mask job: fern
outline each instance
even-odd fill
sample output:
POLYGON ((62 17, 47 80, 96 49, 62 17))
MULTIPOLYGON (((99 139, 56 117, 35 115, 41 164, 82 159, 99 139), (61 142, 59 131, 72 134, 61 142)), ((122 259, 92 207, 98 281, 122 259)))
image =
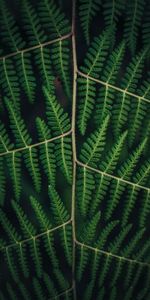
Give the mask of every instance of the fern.
POLYGON ((117 1, 79 0, 73 1, 47 0, 35 2, 31 0, 15 1, 0 1, 1 20, 0 75, 0 219, 1 231, 0 243, 1 265, 1 283, 0 300, 54 299, 113 300, 119 299, 128 300, 148 300, 150 295, 149 281, 150 277, 150 245, 149 232, 150 190, 149 182, 150 174, 149 142, 150 124, 149 117, 150 107, 149 54, 149 0, 117 1))
POLYGON ((0 3, 1 18, 0 22, 1 26, 1 37, 5 47, 7 47, 6 49, 10 48, 9 49, 10 52, 14 52, 24 48, 26 43, 25 42, 22 37, 18 27, 12 14, 8 8, 6 4, 3 0, 1 0, 0 3))
POLYGON ((80 18, 81 22, 81 25, 83 29, 84 34, 87 44, 91 43, 90 42, 90 25, 91 21, 95 16, 97 12, 98 10, 99 12, 99 7, 101 3, 101 1, 93 0, 80 0, 79 13, 80 18))
POLYGON ((136 45, 138 34, 138 27, 140 26, 143 13, 144 10, 144 6, 145 2, 140 0, 135 0, 133 1, 128 3, 128 6, 126 11, 127 17, 125 25, 125 29, 124 34, 130 49, 133 55, 135 53, 136 45))
MULTIPOLYGON (((101 70, 104 63, 109 45, 109 39, 111 32, 112 31, 108 30, 104 32, 97 38, 97 36, 92 43, 88 53, 84 61, 85 66, 82 66, 81 70, 89 76, 92 76, 97 78, 101 70)), ((94 99, 96 91, 93 81, 91 84, 91 80, 88 78, 85 79, 82 79, 81 84, 79 87, 79 97, 81 97, 81 101, 79 107, 79 112, 78 123, 79 129, 82 135, 84 136, 87 125, 88 120, 94 107, 94 99)))

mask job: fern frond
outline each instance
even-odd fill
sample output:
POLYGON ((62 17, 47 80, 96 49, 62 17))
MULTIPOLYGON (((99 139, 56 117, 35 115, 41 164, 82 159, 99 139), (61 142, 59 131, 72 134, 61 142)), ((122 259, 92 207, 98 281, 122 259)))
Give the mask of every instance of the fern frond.
POLYGON ((142 230, 137 231, 135 235, 128 244, 129 245, 125 246, 123 250, 121 250, 121 255, 125 257, 133 257, 134 259, 134 252, 139 242, 142 238, 145 231, 145 228, 140 229, 142 230))
POLYGON ((44 299, 42 300, 46 300, 46 297, 44 292, 42 288, 42 286, 37 278, 33 278, 33 285, 36 297, 36 299, 40 300, 44 299))
POLYGON ((33 103, 35 99, 35 90, 36 84, 32 66, 31 55, 30 53, 25 53, 22 51, 19 57, 17 55, 16 60, 16 67, 17 73, 19 76, 20 81, 22 89, 23 89, 30 103, 33 103))
POLYGON ((18 203, 16 203, 13 199, 12 204, 13 208, 15 212, 21 227, 23 233, 25 238, 33 238, 34 235, 35 237, 36 231, 36 230, 34 226, 32 225, 27 216, 24 212, 23 210, 18 203))
POLYGON ((88 211, 89 207, 89 202, 91 201, 92 197, 92 191, 94 190, 95 184, 94 177, 92 173, 87 170, 87 168, 83 167, 84 168, 80 168, 78 173, 77 190, 77 196, 79 200, 78 202, 79 204, 80 214, 85 217, 88 211))
POLYGON ((25 149, 24 156, 23 154, 25 164, 28 171, 33 181, 36 191, 39 193, 41 189, 41 177, 39 165, 38 156, 37 148, 29 147, 26 151, 25 149))
POLYGON ((7 262, 10 273, 14 281, 17 283, 19 279, 18 269, 16 265, 16 260, 15 262, 13 250, 12 248, 6 248, 5 254, 4 252, 6 262, 7 262))
MULTIPOLYGON (((66 222, 70 219, 69 215, 65 207, 58 194, 52 185, 50 186, 49 187, 49 193, 51 201, 51 207, 55 222, 58 225, 60 225, 66 222)), ((71 235, 72 235, 71 231, 72 231, 70 226, 69 225, 67 226, 64 225, 62 231, 61 229, 60 234, 65 253, 69 264, 71 264, 72 248, 72 243, 71 239, 72 239, 71 235)))
MULTIPOLYGON (((46 88, 44 88, 44 93, 46 97, 46 108, 47 106, 46 112, 48 120, 48 123, 54 134, 55 135, 59 135, 64 133, 70 130, 71 124, 70 126, 70 121, 67 113, 64 113, 63 109, 58 102, 57 102, 55 97, 50 94, 46 88)), ((56 149, 55 147, 56 153, 57 163, 63 172, 68 182, 71 183, 72 181, 72 165, 71 158, 72 154, 71 147, 71 141, 69 137, 61 137, 60 140, 55 141, 56 147, 56 149)))
POLYGON ((125 202, 122 220, 122 226, 125 226, 127 224, 129 216, 133 209, 136 202, 139 190, 136 186, 133 186, 129 188, 127 194, 125 201, 125 202))
POLYGON ((45 141, 45 143, 44 144, 40 146, 40 159, 43 166, 44 171, 48 178, 49 183, 55 184, 56 167, 55 162, 54 149, 54 145, 55 144, 46 142, 51 136, 50 131, 47 125, 43 120, 38 117, 37 116, 36 123, 38 131, 39 139, 41 141, 45 141))
POLYGON ((12 287, 9 283, 6 283, 6 285, 7 291, 11 300, 18 300, 18 298, 16 294, 16 293, 12 287))
POLYGON ((128 2, 126 12, 125 27, 124 32, 124 36, 127 42, 127 44, 132 54, 132 56, 135 52, 137 43, 138 33, 138 29, 141 25, 142 16, 144 11, 144 7, 145 1, 141 0, 134 0, 130 2, 128 2))
POLYGON ((121 246, 128 234, 132 227, 131 223, 130 225, 129 223, 127 226, 123 228, 115 238, 112 243, 111 241, 108 246, 108 251, 114 254, 117 254, 120 249, 121 246))
POLYGON ((50 277, 47 273, 44 273, 43 276, 43 280, 48 291, 49 295, 49 296, 53 297, 57 296, 57 292, 53 282, 50 277))
POLYGON ((39 278, 43 277, 42 276, 42 269, 43 271, 42 264, 42 257, 40 247, 40 241, 38 239, 34 238, 33 237, 33 241, 32 239, 29 244, 30 250, 30 254, 32 259, 34 263, 36 273, 39 278))
POLYGON ((100 159, 102 151, 104 150, 106 136, 106 132, 108 125, 109 120, 110 118, 108 114, 104 120, 100 128, 93 133, 91 135, 83 145, 80 156, 81 161, 87 165, 91 165, 92 167, 96 167, 100 159))
POLYGON ((144 191, 143 197, 142 197, 140 214, 139 218, 140 216, 140 227, 144 227, 146 224, 147 219, 149 215, 150 209, 150 191, 144 191))
POLYGON ((116 1, 114 1, 110 2, 109 0, 105 0, 103 6, 104 11, 103 13, 104 15, 105 25, 109 27, 110 26, 111 26, 118 21, 118 19, 124 9, 124 2, 122 0, 116 1))
POLYGON ((56 225, 60 225, 68 221, 69 219, 69 215, 63 203, 58 194, 52 185, 49 185, 49 194, 51 201, 51 207, 56 225))
MULTIPOLYGON (((96 233, 97 228, 100 218, 100 212, 98 212, 92 219, 90 223, 83 229, 83 233, 82 231, 79 238, 83 243, 84 244, 88 244, 92 242, 93 242, 94 237, 96 233)), ((88 258, 90 254, 85 248, 81 246, 80 255, 77 270, 77 277, 79 281, 80 281, 85 268, 88 261, 88 258)), ((93 269, 93 266, 92 267, 93 269)), ((89 291, 88 292, 89 294, 89 291)))
POLYGON ((148 4, 146 8, 146 13, 145 17, 143 21, 143 25, 142 28, 143 26, 142 30, 143 28, 142 33, 143 45, 146 46, 150 44, 150 4, 148 4))
POLYGON ((89 117, 90 119, 90 115, 94 107, 95 100, 96 94, 96 86, 95 82, 86 77, 86 79, 81 77, 81 78, 78 79, 78 92, 80 100, 78 107, 79 112, 78 115, 79 115, 78 120, 78 126, 81 133, 83 136, 85 133, 88 122, 89 117))
POLYGON ((9 51, 13 52, 17 52, 25 47, 25 42, 22 38, 17 25, 15 19, 13 15, 9 10, 7 5, 5 1, 1 0, 0 3, 0 16, 1 14, 0 23, 1 30, 0 34, 2 39, 2 41, 6 47, 6 52, 9 48, 9 51))
POLYGON ((49 59, 50 55, 50 49, 46 47, 42 47, 42 46, 38 49, 36 49, 36 53, 34 57, 35 57, 35 63, 40 73, 40 77, 42 80, 42 85, 46 86, 51 92, 52 95, 54 91, 54 80, 55 78, 52 69, 51 60, 49 59))
POLYGON ((113 232, 114 228, 118 225, 119 221, 117 220, 115 221, 113 221, 107 224, 102 230, 99 236, 99 237, 95 243, 94 242, 95 247, 102 250, 104 247, 107 241, 109 235, 113 232))
POLYGON ((10 126, 14 134, 16 141, 16 147, 20 148, 21 147, 27 147, 27 145, 30 145, 32 140, 27 131, 24 121, 19 113, 20 112, 16 112, 14 106, 11 101, 9 101, 6 97, 5 102, 5 103, 9 113, 10 122, 10 126))
POLYGON ((95 174, 95 180, 96 186, 95 191, 94 198, 91 204, 91 211, 92 215, 94 214, 97 208, 103 200, 108 190, 111 180, 111 178, 109 177, 107 177, 103 174, 97 174, 99 173, 95 174))
POLYGON ((89 250, 85 247, 83 246, 85 245, 81 245, 81 248, 80 248, 78 256, 79 256, 79 259, 76 271, 76 276, 78 281, 80 282, 82 278, 83 274, 83 273, 88 262, 89 256, 89 250))
POLYGON ((6 179, 4 171, 4 164, 3 159, 4 158, 0 157, 0 184, 1 182, 0 187, 0 206, 3 206, 4 205, 6 190, 6 179))
POLYGON ((89 224, 87 224, 83 230, 83 231, 80 236, 81 241, 86 244, 88 244, 93 241, 94 237, 95 236, 97 227, 100 220, 100 216, 101 216, 100 212, 97 212, 92 218, 89 224))
POLYGON ((72 182, 72 153, 71 142, 71 138, 69 137, 61 137, 59 140, 55 141, 55 149, 56 161, 59 168, 60 166, 60 168, 64 174, 69 184, 73 183, 72 182))
POLYGON ((114 128, 114 132, 117 137, 120 133, 127 120, 130 107, 130 97, 126 94, 126 90, 127 91, 134 93, 137 87, 137 86, 142 74, 142 70, 144 65, 144 61, 148 48, 146 48, 133 58, 131 62, 127 68, 123 79, 121 84, 121 88, 125 91, 123 93, 119 93, 117 98, 117 102, 114 105, 113 113, 113 117, 114 123, 113 122, 114 128))
POLYGON ((101 271, 99 275, 98 284, 99 282, 99 287, 102 287, 104 283, 105 279, 106 278, 109 271, 110 266, 112 261, 112 257, 108 255, 106 255, 103 260, 103 264, 101 266, 101 271))
POLYGON ((117 142, 116 142, 112 148, 108 153, 106 157, 106 160, 101 162, 100 166, 102 171, 109 174, 112 174, 115 169, 117 164, 120 157, 121 152, 126 138, 127 136, 128 131, 125 131, 119 138, 117 142))
POLYGON ((80 0, 79 3, 79 13, 81 24, 83 31, 86 42, 89 46, 90 40, 90 25, 92 20, 95 16, 98 11, 99 11, 101 3, 101 1, 95 0, 80 0))
POLYGON ((40 18, 40 20, 44 28, 50 32, 50 35, 52 39, 57 38, 62 36, 70 32, 70 26, 68 21, 65 15, 61 10, 56 4, 54 1, 55 0, 46 0, 42 1, 39 1, 38 5, 38 9, 40 18))
POLYGON ((69 52, 70 54, 69 45, 69 41, 67 40, 61 40, 53 45, 52 44, 51 55, 52 63, 56 72, 56 73, 60 78, 64 87, 66 94, 69 100, 71 97, 71 92, 72 88, 70 78, 70 57, 69 52))
POLYGON ((19 280, 18 285, 20 293, 24 300, 26 300, 30 299, 30 295, 28 290, 24 283, 20 281, 19 280))
POLYGON ((5 130, 5 126, 1 123, 0 124, 0 153, 7 152, 11 150, 14 146, 11 142, 8 134, 6 128, 5 130))
POLYGON ((16 243, 20 241, 21 239, 21 235, 19 234, 18 233, 16 229, 11 223, 5 214, 2 210, 1 208, 0 210, 0 222, 2 226, 2 227, 5 231, 7 236, 8 236, 11 242, 15 242, 16 243))
POLYGON ((13 152, 7 156, 7 163, 9 171, 10 176, 13 184, 14 193, 17 200, 19 200, 21 192, 22 187, 21 176, 21 155, 18 151, 17 153, 13 152))
POLYGON ((51 95, 50 91, 45 87, 43 87, 44 94, 46 99, 46 113, 48 121, 48 123, 53 132, 53 133, 55 136, 60 135, 70 130, 71 124, 70 126, 70 121, 67 113, 64 113, 63 109, 56 99, 55 96, 51 95))
POLYGON ((38 222, 39 220, 40 228, 42 232, 50 230, 52 226, 48 217, 43 209, 41 205, 34 197, 30 196, 30 201, 33 209, 34 209, 38 222))
POLYGON ((8 97, 13 103, 15 108, 18 110, 20 109, 20 91, 18 74, 17 74, 15 66, 13 59, 9 58, 5 59, 4 57, 3 60, 0 60, 0 84, 2 91, 2 92, 4 95, 4 97, 8 97))
POLYGON ((110 193, 107 204, 105 216, 106 220, 109 220, 112 215, 112 214, 114 210, 118 204, 122 194, 123 194, 124 191, 126 186, 124 182, 122 182, 118 179, 119 180, 113 180, 110 187, 110 193))
POLYGON ((22 9, 22 15, 23 27, 27 35, 28 42, 30 46, 33 46, 45 42, 47 38, 46 35, 43 30, 39 19, 35 9, 28 0, 23 0, 22 9))
MULTIPOLYGON (((143 81, 138 91, 139 96, 140 95, 138 101, 133 101, 131 104, 131 111, 129 115, 129 125, 130 123, 129 132, 129 136, 128 134, 129 140, 129 146, 133 146, 132 145, 136 138, 139 134, 140 129, 142 126, 142 122, 144 118, 146 115, 146 110, 148 109, 146 103, 143 103, 142 99, 140 97, 149 98, 150 98, 150 79, 148 76, 148 79, 143 81)), ((148 75, 149 77, 149 72, 148 75)))
MULTIPOLYGON (((110 35, 111 34, 111 30, 106 30, 108 31, 105 31, 97 37, 95 38, 91 45, 84 61, 84 66, 81 67, 81 70, 88 75, 92 76, 96 78, 100 76, 99 75, 101 71, 108 52, 110 35)), ((94 107, 95 99, 94 100, 95 94, 95 84, 90 82, 89 78, 85 78, 87 79, 82 80, 78 83, 82 83, 79 86, 79 95, 80 101, 79 105, 78 122, 78 126, 81 133, 83 135, 85 134, 86 126, 87 128, 87 123, 91 115, 92 111, 94 107)))
POLYGON ((117 172, 120 177, 124 179, 129 180, 133 172, 133 171, 137 164, 139 159, 143 152, 147 142, 147 138, 145 138, 142 142, 134 151, 129 157, 122 165, 120 168, 117 172))
POLYGON ((109 57, 107 61, 107 63, 103 71, 103 73, 101 77, 101 80, 105 82, 106 85, 100 88, 99 91, 96 106, 96 111, 95 118, 96 124, 100 124, 103 119, 111 110, 114 97, 114 90, 109 87, 108 84, 114 85, 122 62, 123 60, 125 49, 125 44, 126 43, 122 42, 117 49, 115 49, 109 57))
POLYGON ((22 272, 25 278, 28 278, 29 276, 29 268, 27 259, 26 250, 26 245, 22 243, 18 243, 20 244, 15 248, 18 256, 18 260, 21 267, 22 272))
POLYGON ((115 265, 114 272, 113 272, 111 281, 110 286, 113 287, 118 281, 121 274, 122 269, 124 265, 124 260, 123 262, 120 258, 118 262, 116 259, 115 265))
POLYGON ((140 248, 135 255, 136 260, 147 261, 149 261, 149 256, 150 250, 149 252, 150 244, 150 240, 148 239, 140 248))

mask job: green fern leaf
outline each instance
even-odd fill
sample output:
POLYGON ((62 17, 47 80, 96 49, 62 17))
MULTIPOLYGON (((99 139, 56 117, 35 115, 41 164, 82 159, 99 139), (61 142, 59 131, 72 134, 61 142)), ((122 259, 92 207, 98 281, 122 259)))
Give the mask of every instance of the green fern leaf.
POLYGON ((112 148, 108 153, 106 157, 106 160, 101 162, 100 166, 102 171, 109 174, 112 174, 115 169, 120 156, 123 145, 127 136, 128 131, 125 131, 119 138, 117 142, 116 142, 112 148))
POLYGON ((139 129, 141 128, 143 120, 146 114, 147 107, 147 103, 143 103, 143 102, 140 97, 146 98, 150 98, 150 82, 148 77, 148 80, 145 80, 140 87, 138 94, 140 95, 139 98, 131 103, 131 111, 129 116, 130 128, 128 138, 129 136, 129 146, 132 146, 133 144, 133 143, 139 134, 139 129))
POLYGON ((24 243, 19 243, 19 247, 16 247, 16 251, 18 256, 18 260, 21 267, 22 272, 25 278, 28 278, 29 276, 29 268, 27 260, 26 251, 26 245, 22 244, 24 243))
POLYGON ((77 193, 79 201, 79 204, 80 214, 85 217, 87 213, 89 208, 89 204, 92 198, 92 192, 94 189, 94 177, 92 173, 88 171, 85 167, 81 168, 80 168, 78 172, 79 176, 78 174, 77 189, 77 193))
MULTIPOLYGON (((56 100, 55 97, 50 94, 46 88, 44 88, 44 93, 46 97, 46 102, 48 123, 54 134, 55 135, 63 135, 65 132, 70 130, 70 122, 67 113, 64 113, 63 109, 60 105, 56 100)), ((71 155, 72 157, 71 148, 71 142, 70 138, 61 136, 60 140, 56 141, 56 151, 57 163, 60 168, 61 166, 61 168, 67 179, 70 184, 72 181, 72 168, 71 155)))
POLYGON ((144 11, 144 7, 145 1, 138 0, 134 0, 134 1, 128 3, 126 11, 126 20, 125 24, 124 35, 130 50, 132 54, 134 54, 136 49, 137 40, 138 36, 138 29, 141 25, 142 16, 144 11))
POLYGON ((95 118, 96 124, 100 124, 104 117, 111 111, 114 98, 114 90, 108 86, 110 85, 108 84, 114 85, 116 81, 116 78, 122 62, 124 55, 125 49, 125 45, 123 41, 118 48, 114 50, 108 59, 107 64, 104 69, 102 74, 101 79, 106 85, 100 88, 99 90, 97 102, 96 107, 96 111, 95 118))
POLYGON ((23 0, 23 4, 22 8, 23 14, 22 12, 23 27, 27 35, 29 45, 32 46, 39 44, 39 45, 44 42, 45 42, 46 38, 47 38, 46 35, 43 30, 39 20, 35 9, 32 5, 28 0, 23 0))
POLYGON ((0 157, 0 183, 1 181, 0 188, 0 205, 3 206, 4 204, 6 192, 6 178, 4 172, 4 166, 3 159, 4 158, 0 157))
POLYGON ((100 7, 101 1, 95 0, 80 0, 79 9, 79 14, 81 22, 81 24, 84 34, 86 41, 87 44, 91 43, 90 42, 90 27, 91 21, 95 16, 98 11, 99 11, 100 7))
POLYGON ((19 59, 17 55, 16 60, 16 69, 19 76, 20 81, 22 89, 24 90, 27 97, 30 103, 33 103, 35 99, 35 90, 36 84, 34 75, 31 61, 31 57, 30 53, 27 53, 21 52, 19 59))
POLYGON ((134 92, 137 87, 139 80, 141 77, 145 57, 148 50, 146 47, 140 54, 136 55, 131 62, 127 68, 123 79, 121 84, 121 88, 125 91, 123 92, 118 94, 117 102, 114 105, 113 113, 113 117, 114 123, 113 122, 114 128, 114 132, 117 137, 120 133, 127 120, 130 107, 130 99, 129 95, 126 94, 126 90, 128 92, 134 93, 134 92))
POLYGON ((13 152, 7 156, 7 162, 9 170, 10 177, 11 177, 14 189, 14 193, 17 200, 19 200, 21 192, 22 187, 21 178, 21 154, 17 152, 13 152))
POLYGON ((54 1, 55 0, 46 0, 42 1, 39 1, 38 6, 39 14, 41 22, 44 28, 50 32, 50 36, 54 39, 55 38, 61 37, 61 36, 66 34, 70 32, 70 26, 68 21, 66 18, 65 14, 61 10, 56 4, 54 1))
MULTIPOLYGON (((84 61, 84 66, 80 67, 82 71, 89 76, 92 76, 96 78, 100 76, 99 75, 102 69, 104 62, 106 58, 107 52, 109 45, 109 40, 111 32, 111 30, 108 30, 103 32, 100 36, 95 38, 91 45, 84 61)), ((90 80, 91 79, 87 78, 81 81, 80 79, 81 85, 79 85, 79 94, 80 102, 79 107, 78 122, 78 126, 81 133, 83 135, 85 134, 86 126, 87 128, 87 123, 91 115, 92 111, 94 107, 95 100, 94 97, 96 92, 95 88, 95 84, 93 81, 92 84, 90 80)))
POLYGON ((71 99, 71 92, 72 88, 70 78, 70 67, 69 42, 68 40, 61 40, 53 45, 52 44, 51 54, 52 62, 57 75, 59 76, 63 84, 65 90, 66 96, 69 98, 67 99, 71 99))
POLYGON ((126 245, 122 251, 121 250, 121 255, 125 257, 134 257, 133 250, 134 252, 134 250, 137 246, 143 235, 145 231, 145 228, 142 229, 136 233, 133 239, 129 242, 127 246, 126 245))
POLYGON ((51 206, 54 218, 56 225, 60 225, 68 221, 69 219, 69 215, 65 207, 58 194, 52 185, 49 185, 49 195, 52 202, 51 201, 51 206))
POLYGON ((36 191, 39 193, 41 189, 41 178, 39 165, 38 158, 38 153, 36 148, 30 147, 24 152, 24 159, 26 167, 33 181, 36 191))
POLYGON ((44 299, 42 300, 46 300, 46 296, 45 296, 41 285, 38 279, 37 278, 33 278, 33 285, 36 297, 36 299, 40 300, 44 299))
POLYGON ((37 116, 36 122, 40 141, 45 141, 45 143, 44 144, 40 146, 40 157, 42 165, 46 175, 47 175, 49 183, 50 183, 54 184, 55 182, 56 167, 55 163, 54 148, 54 144, 50 142, 47 142, 48 138, 49 140, 51 136, 50 131, 48 127, 44 121, 38 117, 37 116))
POLYGON ((15 242, 16 243, 20 241, 21 239, 21 237, 16 230, 16 229, 11 223, 3 211, 0 208, 0 221, 2 226, 5 231, 11 242, 15 242))
POLYGON ((1 122, 0 125, 0 153, 2 153, 9 152, 14 146, 10 141, 10 139, 4 126, 1 122))
POLYGON ((52 226, 49 219, 48 218, 48 217, 44 211, 41 205, 35 198, 31 196, 30 199, 31 204, 34 210, 38 221, 39 221, 40 227, 42 232, 50 230, 52 226))
POLYGON ((70 121, 67 113, 64 113, 63 109, 58 102, 57 102, 55 97, 44 87, 43 89, 45 97, 46 97, 46 112, 48 120, 48 123, 53 132, 53 133, 55 136, 60 135, 70 130, 70 121))
POLYGON ((0 3, 0 9, 1 15, 0 24, 1 30, 0 34, 3 42, 4 44, 7 48, 6 49, 13 52, 17 51, 17 52, 25 47, 25 42, 22 38, 17 25, 15 19, 12 14, 9 10, 5 1, 1 0, 0 3))
POLYGON ((16 140, 16 144, 15 142, 17 148, 23 147, 27 147, 27 145, 30 145, 32 140, 31 141, 31 137, 30 137, 23 120, 18 112, 16 112, 13 104, 6 98, 5 101, 5 103, 9 113, 10 122, 10 126, 14 134, 16 140))
POLYGON ((104 13, 105 25, 109 27, 110 26, 111 26, 118 21, 118 17, 119 17, 124 9, 124 2, 122 0, 111 2, 109 0, 105 0, 103 6, 104 10, 103 15, 104 13))
POLYGON ((99 237, 95 243, 94 243, 96 248, 101 249, 101 251, 104 247, 107 241, 108 237, 117 225, 118 225, 119 221, 117 220, 115 221, 113 221, 107 224, 102 230, 99 237))
POLYGON ((142 28, 143 26, 142 35, 143 41, 143 45, 146 46, 150 44, 150 5, 149 3, 147 8, 146 6, 146 15, 143 21, 143 25, 142 28))
POLYGON ((109 114, 104 120, 100 128, 93 133, 91 135, 83 145, 80 156, 81 161, 83 161, 86 165, 90 165, 95 168, 100 159, 102 151, 104 150, 106 136, 106 132, 109 120, 109 114))
POLYGON ((119 176, 124 179, 128 180, 131 176, 135 167, 136 166, 139 159, 143 152, 147 142, 147 138, 145 138, 141 144, 136 149, 129 157, 120 168, 117 173, 118 173, 119 176))
POLYGON ((0 60, 0 84, 2 91, 3 95, 7 97, 11 100, 15 107, 17 111, 18 110, 20 109, 20 93, 19 80, 18 75, 15 69, 14 61, 10 58, 5 59, 5 58, 2 60, 0 60))
POLYGON ((51 62, 49 58, 50 54, 50 49, 42 46, 42 44, 39 50, 38 48, 35 53, 35 63, 40 73, 40 77, 42 80, 42 85, 46 86, 51 92, 52 95, 54 91, 54 75, 52 71, 52 66, 51 62))

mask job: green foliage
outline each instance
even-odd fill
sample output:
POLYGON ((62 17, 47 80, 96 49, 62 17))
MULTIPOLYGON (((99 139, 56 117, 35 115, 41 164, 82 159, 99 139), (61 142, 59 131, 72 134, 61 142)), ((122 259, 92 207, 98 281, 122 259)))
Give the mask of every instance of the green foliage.
POLYGON ((150 8, 148 0, 119 1, 78 0, 74 1, 46 0, 35 1, 31 0, 15 1, 0 0, 1 24, 0 69, 0 218, 1 232, 0 243, 1 265, 1 283, 0 300, 54 299, 113 300, 119 299, 128 300, 148 300, 150 295, 150 241, 149 237, 150 187, 149 183, 150 173, 149 143, 150 139, 150 76, 149 67, 150 31, 150 8))

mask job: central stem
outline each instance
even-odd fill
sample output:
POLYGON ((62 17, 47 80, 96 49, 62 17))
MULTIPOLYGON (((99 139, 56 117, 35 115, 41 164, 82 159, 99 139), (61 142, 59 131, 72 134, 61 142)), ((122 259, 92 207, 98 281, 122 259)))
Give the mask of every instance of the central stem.
POLYGON ((76 296, 75 277, 75 242, 76 238, 75 227, 75 196, 76 176, 76 146, 75 131, 76 111, 76 104, 77 84, 77 61, 76 50, 75 31, 75 14, 76 4, 76 0, 73 0, 72 17, 72 41, 73 61, 73 90, 72 109, 72 141, 73 161, 73 174, 72 193, 72 213, 71 211, 72 217, 72 222, 73 242, 73 253, 72 272, 73 287, 74 295, 74 300, 76 300, 76 296))

